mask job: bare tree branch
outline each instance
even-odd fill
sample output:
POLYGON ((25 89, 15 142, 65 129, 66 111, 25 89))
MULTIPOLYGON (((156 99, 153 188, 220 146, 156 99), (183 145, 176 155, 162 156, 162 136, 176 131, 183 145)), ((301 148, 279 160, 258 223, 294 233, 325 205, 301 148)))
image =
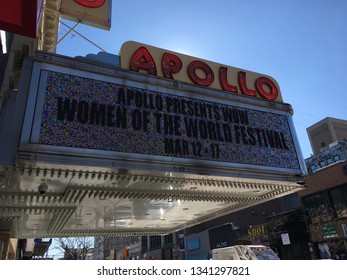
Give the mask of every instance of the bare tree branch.
POLYGON ((57 249, 63 253, 64 255, 64 259, 71 260, 85 260, 88 254, 92 252, 93 250, 94 239, 90 237, 77 237, 73 238, 59 238, 55 240, 56 244, 55 249, 57 249))

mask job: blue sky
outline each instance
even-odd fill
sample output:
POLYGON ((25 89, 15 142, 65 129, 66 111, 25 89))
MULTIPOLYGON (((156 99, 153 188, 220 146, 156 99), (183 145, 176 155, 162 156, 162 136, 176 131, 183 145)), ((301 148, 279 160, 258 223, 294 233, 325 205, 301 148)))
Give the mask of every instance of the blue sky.
MULTIPOLYGON (((347 0, 295 0, 287 1, 265 0, 205 0, 195 1, 179 0, 173 1, 151 0, 146 1, 140 0, 119 1, 113 0, 112 7, 112 30, 107 31, 84 25, 80 25, 75 29, 106 51, 118 55, 122 43, 131 40, 223 64, 269 75, 276 79, 280 86, 284 102, 291 104, 294 110, 293 120, 304 158, 309 157, 312 152, 305 128, 327 117, 347 119, 347 15, 347 0)), ((83 56, 90 53, 97 54, 101 50, 74 33, 70 33, 57 47, 57 53, 72 56, 83 56)), ((58 36, 62 36, 69 30, 62 25, 58 36)), ((73 22, 63 21, 72 27, 73 22)))

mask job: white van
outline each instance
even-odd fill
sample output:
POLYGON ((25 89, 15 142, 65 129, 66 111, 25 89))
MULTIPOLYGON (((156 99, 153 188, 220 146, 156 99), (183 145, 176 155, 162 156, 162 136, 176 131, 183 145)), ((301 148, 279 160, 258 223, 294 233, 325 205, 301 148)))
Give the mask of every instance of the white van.
POLYGON ((212 260, 279 260, 279 258, 276 254, 270 247, 262 245, 237 245, 233 246, 215 249, 212 250, 212 260))

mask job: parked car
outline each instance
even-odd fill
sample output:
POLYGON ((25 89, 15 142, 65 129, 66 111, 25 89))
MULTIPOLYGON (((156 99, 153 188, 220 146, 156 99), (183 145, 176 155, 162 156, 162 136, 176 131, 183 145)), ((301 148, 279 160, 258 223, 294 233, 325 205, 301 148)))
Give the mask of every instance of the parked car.
POLYGON ((277 254, 268 246, 260 245, 248 245, 248 246, 256 256, 258 260, 279 260, 279 258, 277 254))

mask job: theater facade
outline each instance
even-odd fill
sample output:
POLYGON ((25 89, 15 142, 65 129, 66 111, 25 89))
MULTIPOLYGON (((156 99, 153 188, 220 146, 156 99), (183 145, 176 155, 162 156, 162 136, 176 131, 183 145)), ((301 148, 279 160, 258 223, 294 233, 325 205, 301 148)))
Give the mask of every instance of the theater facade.
POLYGON ((301 190, 306 170, 292 120, 293 111, 290 105, 284 102, 278 84, 272 77, 196 58, 135 42, 125 42, 118 56, 103 53, 95 56, 74 58, 39 51, 33 56, 26 57, 23 63, 18 91, 3 108, 1 133, 0 200, 0 218, 11 224, 11 236, 21 238, 84 236, 145 235, 163 235, 301 190))

